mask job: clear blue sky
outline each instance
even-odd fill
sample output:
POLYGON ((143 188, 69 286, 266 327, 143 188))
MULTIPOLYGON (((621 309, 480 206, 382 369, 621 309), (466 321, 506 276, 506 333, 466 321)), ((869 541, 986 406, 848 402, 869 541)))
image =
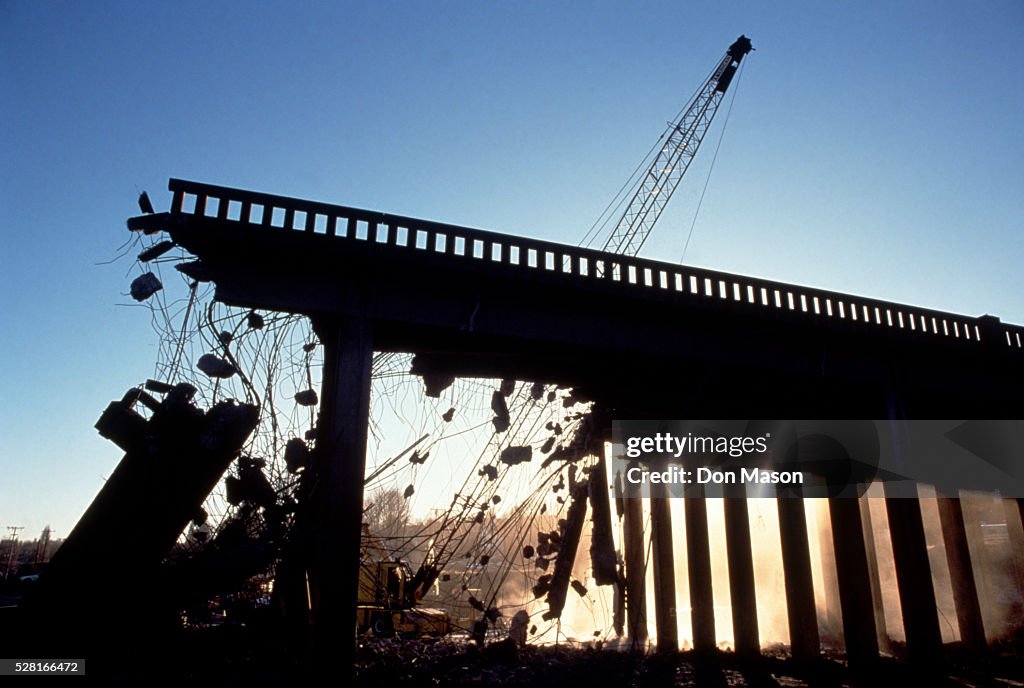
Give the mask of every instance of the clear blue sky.
MULTIPOLYGON (((48 523, 65 536, 121 456, 91 428, 108 401, 152 374, 157 345, 145 310, 128 306, 128 261, 103 266, 127 237, 124 218, 136 214, 136 189, 148 189, 158 209, 167 208, 166 178, 174 176, 329 201, 575 243, 724 50, 742 32, 754 41, 686 261, 700 265, 1023 323, 1024 191, 1024 85, 1018 41, 1024 27, 1024 4, 1018 0, 877 3, 850 2, 432 3, 61 3, 0 0, 0 205, 3 211, 0 275, 0 435, 0 528, 20 524, 32 538, 48 523)), ((677 261, 725 114, 644 251, 648 257, 677 261)))

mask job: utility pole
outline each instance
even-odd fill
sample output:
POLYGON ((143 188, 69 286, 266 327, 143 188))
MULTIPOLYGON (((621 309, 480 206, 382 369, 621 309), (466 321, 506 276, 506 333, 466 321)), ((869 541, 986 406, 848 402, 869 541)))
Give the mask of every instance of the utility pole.
POLYGON ((9 578, 15 558, 15 554, 17 546, 17 535, 18 531, 23 529, 23 526, 8 526, 7 528, 10 534, 11 545, 8 555, 8 559, 5 571, 5 579, 9 578))

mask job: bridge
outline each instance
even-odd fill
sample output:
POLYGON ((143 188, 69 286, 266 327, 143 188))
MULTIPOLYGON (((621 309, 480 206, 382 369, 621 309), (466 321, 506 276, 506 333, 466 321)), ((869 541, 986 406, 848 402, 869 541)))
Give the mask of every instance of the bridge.
POLYGON ((1024 394, 1018 382, 1024 359, 1024 327, 1002 323, 993 316, 971 317, 868 298, 359 209, 171 179, 171 213, 134 219, 133 224, 166 227, 175 241, 197 256, 216 283, 218 300, 234 305, 371 320, 376 350, 417 352, 419 371, 513 377, 572 384, 625 410, 646 398, 661 412, 699 408, 702 416, 748 416, 760 397, 763 415, 884 417, 890 406, 879 406, 879 389, 898 397, 907 417, 1017 417, 1024 394))
MULTIPOLYGON (((215 283, 217 299, 229 305, 309 314, 325 350, 318 440, 317 542, 311 568, 313 622, 322 648, 350 645, 369 401, 370 363, 374 351, 413 352, 414 371, 435 387, 456 376, 507 377, 568 385, 621 418, 1020 418, 1024 405, 1024 327, 1003 323, 997 317, 961 315, 875 299, 342 206, 173 179, 171 211, 129 219, 130 230, 163 231, 199 259, 185 273, 215 283)), ((919 583, 930 576, 920 508, 915 500, 886 499, 910 656, 925 663, 942 655, 933 589, 919 583)), ((832 520, 845 634, 851 661, 869 661, 878 654, 861 519, 857 508, 834 501, 832 520)), ((818 651, 804 512, 780 501, 779 511, 793 652, 809 658, 818 651)), ((747 622, 736 627, 737 650, 757 652, 756 619, 746 507, 740 499, 725 501, 733 606, 747 622)), ((941 500, 950 560, 962 637, 985 645, 959 500, 941 500)), ((706 527, 700 501, 687 499, 687 543, 691 564, 691 589, 710 591, 706 527)), ((714 647, 714 630, 705 624, 711 599, 693 598, 695 644, 714 647)), ((660 575, 654 596, 673 600, 671 581, 660 575)), ((665 509, 654 529, 670 538, 665 509)))

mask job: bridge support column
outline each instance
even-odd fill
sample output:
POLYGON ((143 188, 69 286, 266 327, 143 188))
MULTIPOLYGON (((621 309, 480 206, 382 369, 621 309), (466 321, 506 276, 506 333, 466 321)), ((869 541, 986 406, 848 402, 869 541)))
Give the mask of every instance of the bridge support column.
POLYGON ((887 630, 881 586, 877 553, 874 537, 874 530, 870 508, 869 497, 863 497, 858 500, 865 545, 865 550, 870 578, 874 617, 878 647, 882 652, 891 653, 891 645, 887 630))
POLYGON ((709 652, 716 649, 716 634, 714 612, 714 604, 706 502, 701 491, 694 490, 697 496, 686 496, 684 505, 689 584, 689 590, 694 650, 698 652, 709 652))
POLYGON ((856 498, 833 497, 829 499, 829 509, 842 620, 842 625, 847 657, 851 666, 856 669, 872 665, 878 660, 879 656, 871 585, 859 504, 856 498))
POLYGON ((937 502, 947 560, 949 569, 961 640, 965 649, 975 658, 983 657, 987 651, 987 646, 977 588, 973 573, 971 557, 968 545, 962 506, 959 498, 938 497, 937 502))
POLYGON ((792 655, 795 660, 810 660, 819 657, 820 647, 811 570, 806 515, 802 498, 779 497, 777 501, 783 568, 785 583, 788 622, 792 655))
POLYGON ((734 640, 736 656, 749 657, 759 655, 759 630, 757 617, 755 584, 747 503, 742 486, 728 485, 724 505, 724 516, 734 640), (740 487, 732 491, 731 487, 740 487))
POLYGON ((910 661, 935 668, 942 661, 942 645, 934 591, 919 500, 914 498, 885 497, 901 608, 910 661))
POLYGON ((315 458, 316 486, 311 496, 310 569, 310 587, 314 664, 317 668, 330 667, 332 673, 353 671, 355 624, 362 519, 363 485, 369 413, 371 366, 373 349, 370 322, 355 318, 331 318, 314 321, 314 326, 324 348, 324 363, 315 458))
POLYGON ((816 518, 812 518, 808 526, 817 533, 820 568, 822 575, 822 585, 824 596, 824 608, 818 610, 819 638, 822 643, 836 647, 843 647, 842 626, 842 613, 834 545, 832 543, 832 529, 829 516, 822 518, 819 513, 816 518))
POLYGON ((1003 513, 1007 526, 1011 552, 1010 556, 1019 593, 1024 599, 1024 510, 1022 500, 1017 498, 1002 498, 1003 513))
POLYGON ((658 651, 672 653, 678 651, 678 633, 674 576, 675 578, 670 505, 666 485, 652 482, 650 491, 651 495, 650 503, 654 566, 655 606, 658 651))
POLYGON ((643 533, 643 514, 641 497, 636 486, 626 483, 624 487, 625 497, 623 501, 623 544, 626 573, 626 590, 627 634, 633 646, 644 650, 648 637, 646 610, 646 572, 643 533))

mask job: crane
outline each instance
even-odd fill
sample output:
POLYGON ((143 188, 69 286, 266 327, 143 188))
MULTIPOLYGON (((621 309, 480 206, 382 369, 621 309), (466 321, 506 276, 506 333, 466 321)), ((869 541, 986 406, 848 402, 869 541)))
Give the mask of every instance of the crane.
POLYGON ((605 251, 635 256, 643 245, 696 154, 705 135, 743 58, 753 49, 750 39, 742 34, 728 49, 714 70, 676 120, 670 124, 661 138, 666 139, 637 185, 629 203, 603 247, 605 251))
MULTIPOLYGON (((661 137, 664 141, 646 172, 639 182, 625 211, 604 247, 606 251, 634 255, 639 251, 696 153, 744 56, 753 50, 750 39, 741 35, 728 49, 711 74, 679 116, 661 137)), ((451 546, 457 539, 461 545, 458 530, 467 524, 466 514, 473 514, 464 508, 456 514, 456 504, 461 495, 456 493, 456 500, 438 528, 437 542, 445 542, 435 552, 433 544, 415 574, 410 575, 409 588, 423 594, 433 585, 450 559, 455 548, 451 546)), ((490 605, 495 601, 493 596, 486 604, 490 605)), ((374 365, 376 369, 378 360, 375 356, 374 365)))

